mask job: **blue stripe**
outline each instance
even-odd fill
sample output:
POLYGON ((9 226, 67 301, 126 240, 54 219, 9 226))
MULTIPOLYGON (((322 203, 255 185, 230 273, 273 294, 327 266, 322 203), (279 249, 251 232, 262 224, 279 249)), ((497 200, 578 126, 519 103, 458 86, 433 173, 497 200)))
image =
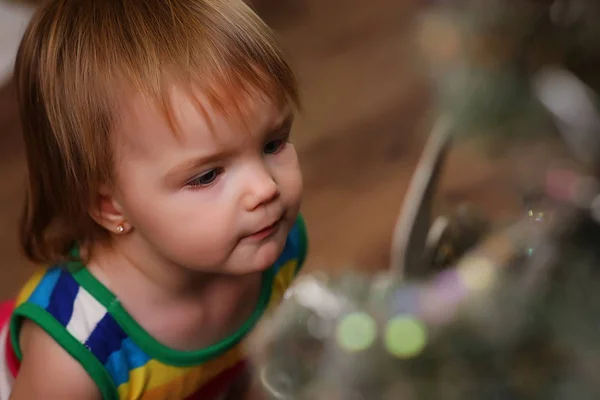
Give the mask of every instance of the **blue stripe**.
POLYGON ((289 236, 288 234, 288 239, 295 248, 299 248, 300 232, 299 222, 296 222, 290 231, 289 236))
POLYGON ((46 309, 54 318, 64 326, 67 326, 71 318, 73 310, 74 302, 80 287, 69 272, 62 269, 54 290, 51 295, 49 303, 46 309))
POLYGON ((275 274, 279 272, 280 268, 284 265, 289 261, 298 258, 300 233, 298 223, 295 223, 288 235, 286 243, 283 252, 274 264, 273 269, 275 274))
POLYGON ((145 353, 128 337, 121 342, 121 350, 112 353, 105 364, 105 368, 111 376, 116 387, 121 385, 129 380, 129 372, 146 364, 146 363, 152 359, 145 353))
POLYGON ((50 298, 58 280, 62 270, 59 268, 55 268, 48 270, 27 301, 37 305, 45 309, 48 305, 50 301, 50 298))
POLYGON ((99 322, 85 343, 86 347, 95 355, 102 364, 105 364, 111 354, 121 348, 121 342, 128 336, 121 327, 109 313, 106 313, 104 317, 99 322))

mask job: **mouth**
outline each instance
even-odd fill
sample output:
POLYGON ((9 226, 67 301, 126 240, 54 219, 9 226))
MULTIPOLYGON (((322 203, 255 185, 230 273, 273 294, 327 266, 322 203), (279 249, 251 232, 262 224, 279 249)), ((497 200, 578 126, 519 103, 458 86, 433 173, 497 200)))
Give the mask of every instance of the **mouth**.
POLYGON ((267 238, 271 236, 276 233, 280 226, 284 216, 280 216, 276 221, 265 227, 247 236, 246 239, 253 240, 262 240, 267 238))

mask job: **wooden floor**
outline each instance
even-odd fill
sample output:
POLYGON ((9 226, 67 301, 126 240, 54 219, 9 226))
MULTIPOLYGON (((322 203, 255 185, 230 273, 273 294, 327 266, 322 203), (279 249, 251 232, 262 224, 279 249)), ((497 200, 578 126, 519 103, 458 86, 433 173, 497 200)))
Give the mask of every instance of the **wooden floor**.
MULTIPOLYGON (((372 269, 384 267, 387 261, 391 233, 405 191, 430 123, 426 116, 429 109, 428 93, 424 79, 418 73, 414 50, 411 46, 411 27, 418 0, 287 0, 283 2, 271 0, 255 0, 260 13, 277 31, 289 51, 302 85, 305 108, 296 125, 294 134, 303 167, 306 188, 303 209, 310 233, 311 243, 307 269, 321 268, 338 269, 350 266, 372 269)), ((21 256, 17 247, 16 225, 23 198, 24 159, 12 89, 9 85, 0 90, 0 226, 0 253, 4 255, 0 283, 0 299, 12 296, 32 268, 21 256)), ((492 168, 470 149, 454 151, 448 174, 446 192, 451 195, 470 189, 487 204, 498 205, 500 196, 484 187, 489 180, 492 168)))

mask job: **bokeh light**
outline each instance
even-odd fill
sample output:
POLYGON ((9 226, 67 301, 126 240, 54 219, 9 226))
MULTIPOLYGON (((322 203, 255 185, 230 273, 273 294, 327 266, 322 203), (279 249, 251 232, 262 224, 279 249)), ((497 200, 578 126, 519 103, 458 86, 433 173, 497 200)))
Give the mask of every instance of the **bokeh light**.
POLYGON ((494 264, 486 257, 473 257, 470 258, 458 268, 458 272, 464 285, 466 286, 468 290, 477 291, 484 290, 490 286, 493 281, 496 271, 494 264))
POLYGON ((388 323, 385 332, 384 342, 386 348, 389 353, 399 358, 411 358, 420 354, 425 347, 427 342, 427 330, 424 324, 412 315, 404 314, 406 315, 399 315, 391 319, 388 323))
POLYGON ((347 315, 338 324, 336 335, 338 345, 343 349, 349 352, 356 352, 365 350, 372 346, 377 336, 377 327, 376 323, 372 317, 366 313, 362 312, 356 312, 347 315))

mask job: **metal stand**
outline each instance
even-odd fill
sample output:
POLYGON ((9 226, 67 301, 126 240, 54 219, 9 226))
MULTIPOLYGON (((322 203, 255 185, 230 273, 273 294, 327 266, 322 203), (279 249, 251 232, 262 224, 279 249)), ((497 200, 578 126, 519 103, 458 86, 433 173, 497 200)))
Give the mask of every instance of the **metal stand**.
POLYGON ((392 241, 390 270, 400 279, 407 275, 415 268, 419 268, 420 260, 425 248, 426 239, 431 225, 431 212, 433 196, 438 185, 441 171, 449 149, 451 140, 451 128, 449 120, 441 117, 436 123, 429 138, 408 189, 395 229, 392 241))

